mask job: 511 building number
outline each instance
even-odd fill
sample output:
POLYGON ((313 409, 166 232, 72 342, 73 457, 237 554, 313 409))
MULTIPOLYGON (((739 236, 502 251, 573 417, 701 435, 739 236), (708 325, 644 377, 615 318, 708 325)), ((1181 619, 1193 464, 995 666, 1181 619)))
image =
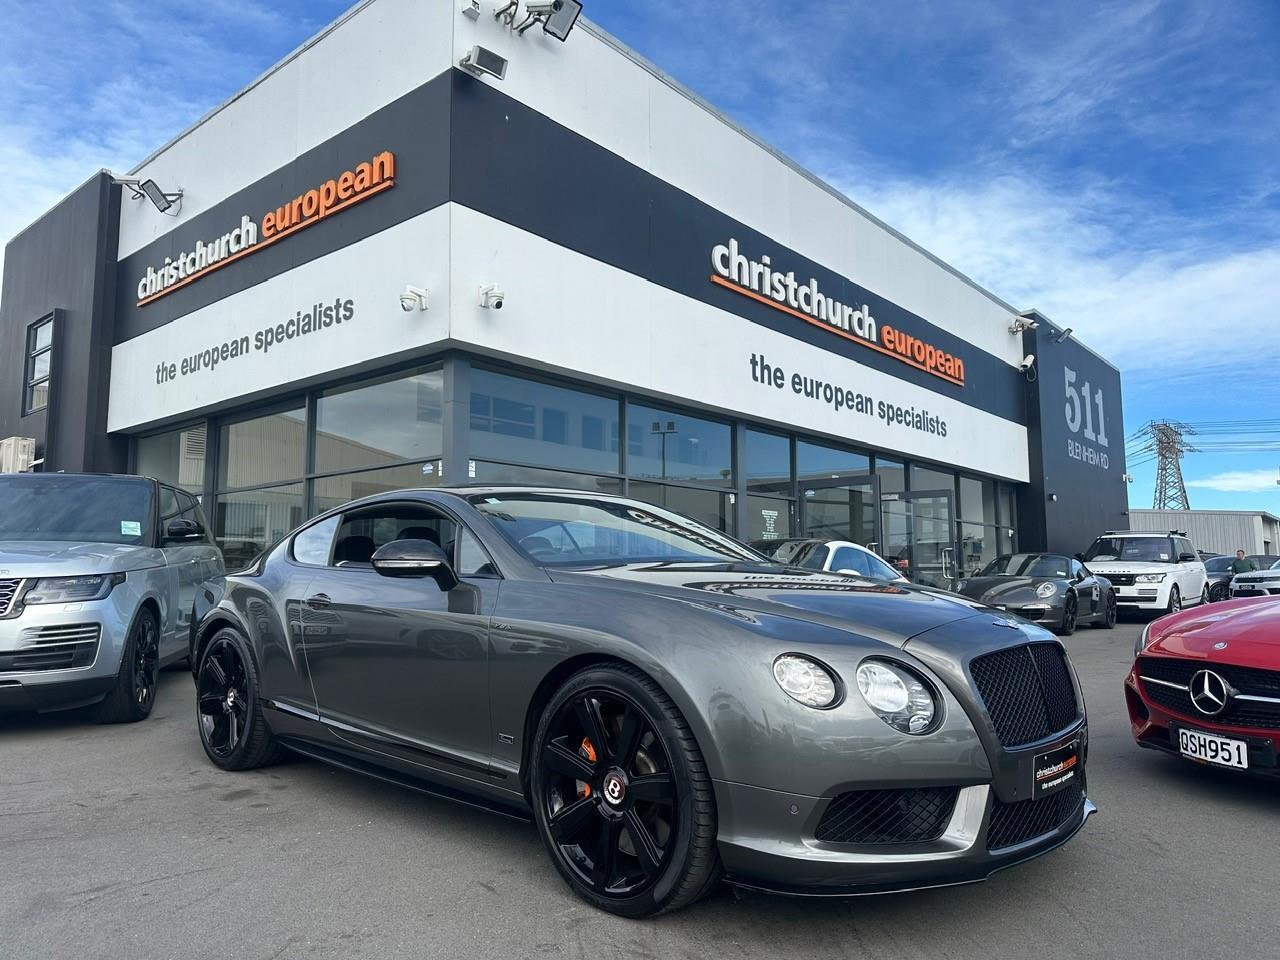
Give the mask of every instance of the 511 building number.
POLYGON ((1091 384, 1087 381, 1076 387, 1077 375, 1076 371, 1070 368, 1064 368, 1066 401, 1065 408, 1067 426, 1072 433, 1083 433, 1084 438, 1105 447, 1109 446, 1106 430, 1104 397, 1101 388, 1091 392, 1091 384))

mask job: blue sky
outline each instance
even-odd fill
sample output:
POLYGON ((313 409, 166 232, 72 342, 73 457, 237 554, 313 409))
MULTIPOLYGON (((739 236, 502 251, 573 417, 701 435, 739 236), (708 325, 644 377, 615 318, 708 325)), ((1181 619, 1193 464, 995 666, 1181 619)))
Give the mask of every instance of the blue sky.
MULTIPOLYGON (((1117 363, 1124 373, 1126 430, 1157 416, 1196 422, 1280 417, 1280 5, 1272 1, 1099 3, 937 2, 884 3, 841 0, 638 3, 633 0, 586 0, 587 15, 745 126, 1012 304, 1037 308, 1117 363)), ((13 235, 99 167, 124 170, 266 69, 349 6, 332 0, 173 0, 163 3, 0 0, 0 237, 13 235)), ((1232 454, 1196 453, 1183 464, 1194 507, 1280 509, 1280 449, 1232 454)), ((1154 470, 1150 463, 1133 470, 1132 503, 1149 506, 1154 470)))

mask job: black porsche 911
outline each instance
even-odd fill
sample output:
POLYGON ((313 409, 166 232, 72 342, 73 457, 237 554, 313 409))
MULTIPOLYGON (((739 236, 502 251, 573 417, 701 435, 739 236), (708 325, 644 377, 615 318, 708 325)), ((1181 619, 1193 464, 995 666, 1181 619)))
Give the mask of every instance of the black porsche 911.
POLYGON ((288 750, 382 779, 533 820, 556 869, 580 897, 609 912, 638 918, 692 903, 721 881, 792 894, 844 895, 973 882, 1067 843, 1095 809, 1085 790, 1088 732, 1084 703, 1066 650, 1047 630, 941 591, 778 565, 716 530, 637 499, 508 486, 390 492, 348 504, 309 521, 201 600, 190 654, 197 686, 196 727, 208 759, 225 771, 262 767, 288 750))
POLYGON ((963 596, 1018 615, 1049 628, 1062 635, 1071 635, 1079 624, 1087 624, 1106 629, 1114 628, 1117 620, 1117 603, 1114 589, 1108 580, 1092 573, 1079 559, 1054 554, 1022 553, 998 557, 974 576, 960 581, 956 590, 963 596))

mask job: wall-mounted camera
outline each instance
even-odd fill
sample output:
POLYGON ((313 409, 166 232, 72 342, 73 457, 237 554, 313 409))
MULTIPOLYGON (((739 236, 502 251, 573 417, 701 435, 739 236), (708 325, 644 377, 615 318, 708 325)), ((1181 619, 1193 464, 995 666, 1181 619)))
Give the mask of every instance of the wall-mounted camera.
POLYGON ((500 80, 504 79, 508 64, 507 59, 484 47, 478 45, 473 47, 458 63, 461 68, 477 76, 488 75, 500 80))
POLYGON ((427 289, 410 285, 406 287, 404 291, 399 298, 401 309, 406 312, 412 312, 416 310, 427 310, 429 306, 429 293, 427 289))
POLYGON ((1027 354, 1017 368, 1020 370, 1029 382, 1033 382, 1038 378, 1035 369, 1036 357, 1032 354, 1027 354))
POLYGON ((501 289, 495 284, 488 284, 480 288, 479 295, 479 304, 482 308, 498 310, 502 309, 505 301, 505 295, 501 289))

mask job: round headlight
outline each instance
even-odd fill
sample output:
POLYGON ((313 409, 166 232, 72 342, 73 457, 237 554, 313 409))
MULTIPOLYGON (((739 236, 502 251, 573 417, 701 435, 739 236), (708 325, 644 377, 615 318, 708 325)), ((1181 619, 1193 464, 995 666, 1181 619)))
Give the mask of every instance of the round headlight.
POLYGON ((1037 596, 1046 599, 1053 597, 1057 591, 1057 585, 1052 582, 1046 582, 1039 585, 1036 589, 1037 596))
POLYGON ((784 654, 776 659, 773 665, 773 674, 777 683, 786 694, 801 704, 819 709, 832 706, 839 697, 839 687, 833 674, 821 664, 807 657, 795 654, 784 654))
POLYGON ((903 733, 922 734, 931 731, 938 711, 933 692, 927 684, 910 670, 885 661, 867 660, 859 666, 856 676, 859 690, 867 704, 889 725, 903 733))

